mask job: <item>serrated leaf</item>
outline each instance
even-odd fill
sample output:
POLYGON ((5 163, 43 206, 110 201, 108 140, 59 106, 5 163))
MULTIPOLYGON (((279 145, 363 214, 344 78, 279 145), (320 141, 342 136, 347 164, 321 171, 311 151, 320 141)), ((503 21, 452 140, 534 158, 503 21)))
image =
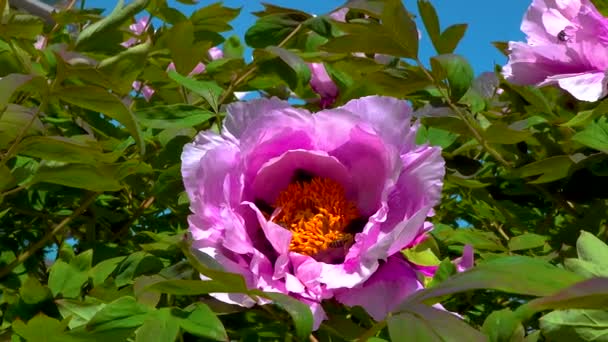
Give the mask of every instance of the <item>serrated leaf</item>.
POLYGON ((19 289, 19 293, 23 301, 27 304, 35 304, 43 302, 52 297, 51 290, 50 292, 49 288, 42 285, 39 280, 33 277, 29 276, 22 285, 19 289))
POLYGON ((61 260, 57 260, 50 270, 49 279, 49 287, 55 297, 59 295, 65 298, 74 298, 79 297, 83 286, 88 280, 88 272, 91 267, 93 250, 88 250, 81 253, 72 259, 69 264, 61 260))
POLYGON ((70 342, 75 341, 64 333, 64 332, 67 327, 67 321, 61 322, 55 319, 39 313, 25 324, 22 320, 17 320, 12 324, 12 328, 15 333, 22 337, 27 341, 36 342, 70 342))

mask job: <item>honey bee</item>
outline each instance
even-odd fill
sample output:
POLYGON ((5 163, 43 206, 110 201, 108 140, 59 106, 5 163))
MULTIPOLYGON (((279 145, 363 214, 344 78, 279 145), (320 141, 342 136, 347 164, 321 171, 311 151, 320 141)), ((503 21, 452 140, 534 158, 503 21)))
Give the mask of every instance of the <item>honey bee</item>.
POLYGON ((350 234, 346 234, 346 235, 329 243, 328 247, 331 248, 348 248, 354 241, 354 237, 350 234))

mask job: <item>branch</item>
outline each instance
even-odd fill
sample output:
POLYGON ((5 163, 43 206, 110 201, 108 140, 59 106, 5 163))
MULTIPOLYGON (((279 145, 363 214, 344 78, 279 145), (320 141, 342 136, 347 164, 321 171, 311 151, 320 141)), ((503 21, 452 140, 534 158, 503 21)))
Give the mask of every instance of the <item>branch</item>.
POLYGON ((64 229, 69 223, 86 211, 86 210, 96 199, 99 193, 91 193, 74 212, 63 220, 51 230, 46 233, 40 240, 33 244, 8 265, 0 270, 0 279, 1 279, 11 273, 13 269, 14 269, 28 259, 47 244, 53 237, 64 229))

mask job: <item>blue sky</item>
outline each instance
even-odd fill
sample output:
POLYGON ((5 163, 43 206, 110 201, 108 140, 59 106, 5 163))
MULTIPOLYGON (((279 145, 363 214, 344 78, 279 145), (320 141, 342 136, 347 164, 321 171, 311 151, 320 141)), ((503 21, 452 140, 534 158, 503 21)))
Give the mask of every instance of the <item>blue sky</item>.
MULTIPOLYGON (((491 71, 495 63, 502 65, 507 60, 491 45, 492 41, 522 40, 524 37, 519 28, 522 17, 531 0, 511 0, 507 1, 487 0, 431 0, 437 11, 441 23, 442 29, 452 24, 461 23, 468 23, 469 27, 456 52, 466 57, 472 65, 477 74, 486 71, 491 71)), ((341 0, 309 0, 305 1, 285 0, 265 0, 265 2, 285 7, 296 8, 313 14, 325 14, 342 5, 345 1, 341 0)), ((251 26, 256 18, 250 13, 262 9, 261 0, 225 0, 224 5, 231 7, 242 7, 241 15, 233 22, 234 31, 242 37, 247 28, 251 26)), ((421 44, 421 58, 425 61, 434 54, 430 41, 422 28, 422 23, 418 20, 419 27, 423 33, 421 44)), ((168 0, 170 5, 189 15, 197 6, 206 6, 214 1, 200 0, 198 5, 183 5, 174 0, 168 0)), ((113 7, 116 1, 106 0, 86 0, 87 7, 104 8, 109 6, 113 7)), ((404 0, 406 7, 412 12, 416 13, 416 0, 404 0)))

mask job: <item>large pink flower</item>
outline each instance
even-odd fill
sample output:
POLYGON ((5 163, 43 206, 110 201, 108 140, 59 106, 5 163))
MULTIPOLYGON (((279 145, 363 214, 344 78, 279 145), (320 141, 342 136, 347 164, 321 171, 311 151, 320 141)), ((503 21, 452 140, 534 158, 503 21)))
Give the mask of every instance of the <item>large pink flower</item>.
POLYGON ((606 73, 608 69, 608 19, 602 16, 589 0, 534 0, 527 12, 521 26, 522 31, 527 35, 527 43, 517 42, 509 42, 509 63, 503 68, 503 73, 507 80, 516 84, 541 86, 555 83, 581 101, 595 101, 608 94, 606 73))
POLYGON ((336 99, 339 94, 339 90, 337 86, 331 78, 327 72, 323 63, 309 63, 308 66, 311 72, 310 87, 321 97, 320 101, 319 106, 324 109, 330 106, 334 103, 336 99))
MULTIPOLYGON (((312 114, 275 98, 230 104, 221 135, 208 131, 199 133, 193 142, 185 146, 182 156, 182 171, 185 187, 190 199, 189 228, 194 240, 193 246, 213 257, 229 271, 243 275, 249 287, 266 291, 286 293, 310 305, 317 328, 325 316, 320 301, 333 297, 348 305, 355 302, 369 310, 375 318, 381 319, 392 306, 376 304, 383 298, 389 298, 396 303, 421 287, 414 268, 398 253, 404 248, 414 245, 433 226, 425 221, 440 198, 444 173, 444 162, 439 148, 415 144, 418 123, 411 125, 412 113, 407 102, 388 97, 370 96, 348 102, 341 107, 312 114), (370 287, 384 289, 381 293, 368 291, 370 287), (370 292, 364 298, 357 295, 370 292)), ((253 305, 254 301, 244 295, 214 294, 220 300, 247 306, 253 305)))

